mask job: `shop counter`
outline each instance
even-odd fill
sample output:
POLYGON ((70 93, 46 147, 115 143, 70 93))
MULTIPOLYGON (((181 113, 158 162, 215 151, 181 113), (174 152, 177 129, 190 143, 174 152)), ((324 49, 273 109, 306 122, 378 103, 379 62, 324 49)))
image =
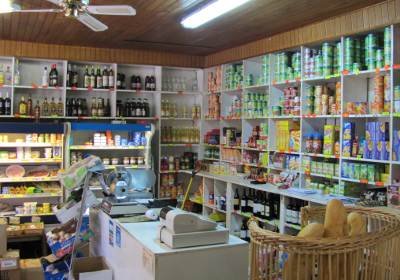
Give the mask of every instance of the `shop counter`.
POLYGON ((91 253, 97 256, 104 256, 113 270, 114 280, 204 280, 248 280, 248 243, 231 235, 227 244, 194 247, 182 249, 172 249, 158 241, 158 228, 159 222, 123 223, 111 218, 100 210, 91 211, 91 227, 95 234, 90 243, 91 253))

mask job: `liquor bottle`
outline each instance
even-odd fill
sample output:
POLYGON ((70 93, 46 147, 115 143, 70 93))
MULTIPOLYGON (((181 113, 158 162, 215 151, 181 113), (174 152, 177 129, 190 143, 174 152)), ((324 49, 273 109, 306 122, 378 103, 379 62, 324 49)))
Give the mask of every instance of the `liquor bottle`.
POLYGON ((90 84, 90 80, 91 80, 89 73, 88 66, 85 67, 84 80, 84 88, 89 88, 90 84))
POLYGON ((1 92, 0 94, 0 115, 5 115, 5 99, 1 96, 1 92))
POLYGON ((121 74, 121 89, 126 89, 126 84, 125 77, 126 79, 125 74, 121 74))
POLYGON ((4 100, 5 106, 4 104, 5 110, 5 115, 11 115, 11 98, 9 96, 9 92, 6 92, 6 98, 4 100))
POLYGON ((246 194, 246 189, 243 189, 243 193, 241 201, 241 212, 248 212, 248 198, 246 194))
POLYGON ((97 116, 102 117, 104 116, 104 99, 102 98, 98 98, 97 103, 97 116))
POLYGON ((50 112, 49 104, 47 100, 47 97, 45 97, 44 100, 42 107, 42 115, 45 116, 49 116, 50 112))
POLYGON ((57 115, 59 116, 63 116, 64 110, 64 105, 62 101, 62 99, 63 98, 59 97, 59 100, 57 104, 57 115))
POLYGON ((73 67, 73 73, 72 82, 71 86, 74 87, 78 87, 79 81, 79 74, 77 70, 77 66, 75 64, 73 67))
POLYGON ((19 61, 17 58, 15 61, 15 66, 14 81, 14 85, 20 85, 20 76, 19 65, 19 61))
POLYGON ((37 99, 36 104, 34 108, 34 116, 36 120, 39 120, 40 118, 40 110, 39 99, 38 101, 37 99))
POLYGON ((110 117, 111 115, 111 110, 110 101, 108 98, 107 101, 104 114, 105 116, 110 117))
POLYGON ((89 115, 88 112, 87 100, 83 98, 81 100, 81 104, 82 116, 87 116, 89 115))
POLYGON ((258 217, 258 196, 256 192, 253 192, 253 209, 252 214, 257 217, 258 217))
POLYGON ((146 76, 145 79, 145 90, 148 91, 150 90, 150 83, 149 76, 146 76))
POLYGON ((57 106, 55 102, 54 97, 52 97, 50 104, 50 115, 52 116, 56 116, 57 114, 57 106))
POLYGON ((49 81, 50 86, 54 87, 58 86, 58 72, 56 66, 58 65, 54 64, 53 63, 49 76, 50 83, 49 81))
POLYGON ((10 66, 7 66, 7 69, 5 73, 5 81, 6 85, 11 85, 12 83, 12 74, 10 66))
POLYGON ((131 78, 131 88, 132 90, 136 90, 136 77, 134 74, 131 78))
POLYGON ((130 103, 130 116, 133 117, 137 117, 136 113, 137 103, 136 105, 136 100, 134 97, 130 103))
POLYGON ((32 116, 33 114, 33 105, 32 100, 30 94, 27 102, 27 113, 25 113, 29 116, 32 116))
POLYGON ((70 102, 70 116, 78 116, 78 112, 77 101, 75 98, 72 98, 70 102))
POLYGON ((109 81, 107 69, 108 68, 104 67, 102 75, 103 81, 102 85, 104 86, 102 87, 106 89, 109 88, 109 84, 108 83, 109 81))
POLYGON ((103 79, 101 73, 100 67, 98 65, 97 69, 96 78, 96 85, 98 89, 104 88, 103 87, 103 79))
POLYGON ((243 219, 242 224, 240 231, 240 238, 244 240, 247 240, 247 229, 248 231, 247 227, 246 220, 244 220, 243 219))
POLYGON ((110 67, 108 73, 109 73, 108 78, 108 87, 111 89, 113 89, 115 84, 115 78, 114 73, 112 67, 110 67))
POLYGON ((71 87, 72 86, 72 82, 73 76, 71 64, 68 64, 67 69, 66 85, 67 87, 71 87))
POLYGON ((21 98, 18 106, 19 110, 18 109, 19 115, 24 116, 27 114, 27 104, 26 104, 24 96, 21 97, 21 98))
POLYGON ((93 64, 91 68, 90 79, 90 86, 92 89, 96 88, 96 77, 95 72, 93 64))
POLYGON ((151 90, 154 91, 156 90, 156 81, 154 76, 151 76, 150 78, 151 90))
POLYGON ((71 100, 72 99, 68 98, 66 100, 66 116, 72 116, 72 113, 71 100))
POLYGON ((248 202, 248 211, 249 213, 253 213, 254 204, 252 191, 253 190, 249 189, 248 202))
POLYGON ((264 209, 264 214, 265 212, 264 217, 266 219, 270 219, 270 209, 269 196, 266 192, 265 194, 264 209))
POLYGON ((131 105, 129 97, 125 103, 123 115, 125 116, 123 117, 130 117, 131 115, 131 105))
POLYGON ((49 85, 49 75, 47 67, 44 67, 44 68, 42 76, 42 86, 44 87, 48 87, 49 85))
POLYGON ((140 76, 136 76, 136 90, 141 90, 142 88, 141 81, 141 77, 140 76))
POLYGON ((235 191, 233 202, 233 208, 235 211, 239 211, 240 209, 240 200, 238 187, 235 191))
POLYGON ((3 64, 0 64, 0 85, 3 85, 5 82, 5 77, 4 73, 3 64))
POLYGON ((96 117, 97 115, 97 111, 96 98, 94 97, 92 97, 91 111, 91 115, 92 117, 96 117))
POLYGON ((143 106, 144 108, 144 117, 150 117, 150 106, 147 98, 144 98, 143 106))
POLYGON ((285 218, 287 223, 292 224, 292 204, 291 204, 292 202, 290 198, 287 207, 286 205, 286 209, 285 218))
POLYGON ((136 104, 136 115, 134 116, 138 117, 142 117, 142 105, 141 100, 139 97, 138 100, 136 104))
MULTIPOLYGON (((117 100, 116 105, 116 117, 120 117, 124 116, 124 111, 123 107, 122 102, 121 100, 117 100)), ((107 103, 109 102, 108 100, 107 103)))

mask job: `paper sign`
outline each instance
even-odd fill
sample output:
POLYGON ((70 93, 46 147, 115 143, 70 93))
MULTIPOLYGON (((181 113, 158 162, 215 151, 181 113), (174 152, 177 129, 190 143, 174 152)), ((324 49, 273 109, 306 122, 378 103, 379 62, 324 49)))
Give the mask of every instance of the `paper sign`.
POLYGON ((115 239, 116 247, 117 245, 120 249, 121 247, 121 230, 119 226, 117 225, 116 224, 115 237, 116 241, 115 239))

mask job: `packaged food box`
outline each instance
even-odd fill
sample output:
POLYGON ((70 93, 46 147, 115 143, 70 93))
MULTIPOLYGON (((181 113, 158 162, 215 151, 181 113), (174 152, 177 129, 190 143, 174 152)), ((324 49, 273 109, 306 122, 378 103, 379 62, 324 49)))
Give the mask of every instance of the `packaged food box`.
POLYGON ((349 157, 351 156, 352 146, 352 140, 343 140, 342 155, 344 157, 349 157))
POLYGON ((345 122, 343 125, 343 140, 352 140, 354 138, 355 128, 355 124, 351 122, 345 122))

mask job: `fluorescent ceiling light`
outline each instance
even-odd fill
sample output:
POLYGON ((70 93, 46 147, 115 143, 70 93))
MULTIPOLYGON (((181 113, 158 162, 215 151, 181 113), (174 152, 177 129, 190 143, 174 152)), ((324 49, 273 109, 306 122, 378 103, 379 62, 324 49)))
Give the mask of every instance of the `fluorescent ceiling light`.
POLYGON ((189 28, 193 29, 198 27, 238 7, 251 0, 218 0, 204 7, 198 11, 187 17, 180 22, 185 28, 189 28))

